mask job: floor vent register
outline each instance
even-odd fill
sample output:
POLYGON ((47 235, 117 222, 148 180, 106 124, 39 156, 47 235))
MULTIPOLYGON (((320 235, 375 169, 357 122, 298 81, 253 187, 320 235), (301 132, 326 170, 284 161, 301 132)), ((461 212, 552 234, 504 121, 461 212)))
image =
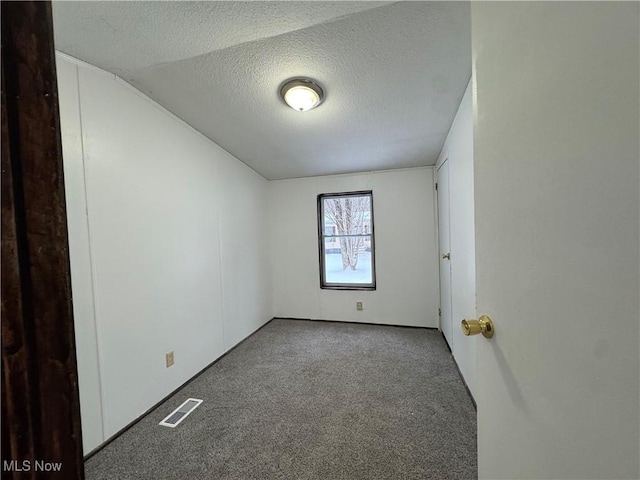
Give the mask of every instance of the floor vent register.
POLYGON ((204 401, 200 399, 189 398, 184 402, 164 419, 158 425, 174 428, 178 425, 204 401))

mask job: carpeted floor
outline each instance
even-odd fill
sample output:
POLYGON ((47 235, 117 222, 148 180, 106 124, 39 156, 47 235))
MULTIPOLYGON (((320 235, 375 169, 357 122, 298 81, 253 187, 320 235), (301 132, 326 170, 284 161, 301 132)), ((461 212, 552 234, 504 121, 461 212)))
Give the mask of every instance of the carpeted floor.
POLYGON ((441 334, 434 330, 353 324, 276 319, 265 326, 85 463, 87 480, 108 479, 197 479, 324 479, 469 479, 477 477, 476 439, 476 413, 441 334), (159 426, 159 422, 188 397, 203 399, 203 403, 175 429, 159 426))

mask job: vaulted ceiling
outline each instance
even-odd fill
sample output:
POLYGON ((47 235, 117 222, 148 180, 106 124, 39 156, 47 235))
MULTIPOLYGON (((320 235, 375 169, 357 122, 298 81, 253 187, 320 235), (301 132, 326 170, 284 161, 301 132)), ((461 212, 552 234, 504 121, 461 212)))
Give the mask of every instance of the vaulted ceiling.
POLYGON ((471 74, 470 5, 466 2, 134 2, 55 2, 53 7, 56 49, 112 72, 138 88, 268 179, 277 179, 428 165, 434 165, 471 74), (301 113, 288 108, 279 97, 278 89, 286 79, 298 76, 311 77, 323 86, 327 99, 316 109, 301 113))

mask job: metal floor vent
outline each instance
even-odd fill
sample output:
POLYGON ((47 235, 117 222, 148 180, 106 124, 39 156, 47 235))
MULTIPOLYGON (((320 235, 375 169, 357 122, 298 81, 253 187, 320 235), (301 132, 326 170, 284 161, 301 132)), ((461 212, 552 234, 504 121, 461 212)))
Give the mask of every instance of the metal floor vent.
POLYGON ((164 419, 158 425, 174 428, 180 423, 204 401, 200 399, 189 398, 184 402, 164 419))

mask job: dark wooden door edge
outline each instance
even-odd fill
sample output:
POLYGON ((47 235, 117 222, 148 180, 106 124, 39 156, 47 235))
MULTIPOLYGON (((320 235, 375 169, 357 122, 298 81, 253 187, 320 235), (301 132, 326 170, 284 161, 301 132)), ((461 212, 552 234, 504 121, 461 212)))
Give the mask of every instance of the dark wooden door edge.
POLYGON ((2 281, 1 287, 2 341, 2 478, 50 478, 83 479, 82 443, 74 334, 64 186, 51 6, 50 2, 1 2, 2 29, 2 239, 1 243, 2 281))

